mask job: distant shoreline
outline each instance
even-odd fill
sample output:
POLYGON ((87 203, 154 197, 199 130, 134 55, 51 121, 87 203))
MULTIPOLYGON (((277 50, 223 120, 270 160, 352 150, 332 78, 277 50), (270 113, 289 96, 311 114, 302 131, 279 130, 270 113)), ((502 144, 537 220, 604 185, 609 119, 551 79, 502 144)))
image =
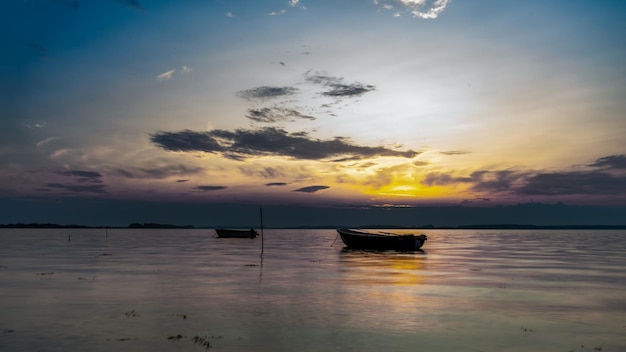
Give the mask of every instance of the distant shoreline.
MULTIPOLYGON (((416 229, 420 230, 439 229, 486 229, 517 230, 521 229, 552 230, 626 230, 626 225, 538 225, 516 224, 480 224, 478 225, 442 226, 431 225, 415 226, 379 225, 339 226, 334 225, 314 226, 276 227, 266 227, 274 229, 333 229, 344 227, 372 229, 416 229)), ((68 225, 48 223, 32 223, 28 224, 20 223, 14 224, 0 224, 0 228, 20 229, 203 229, 226 228, 254 228, 254 226, 204 226, 198 227, 191 225, 180 225, 145 223, 133 223, 127 226, 104 226, 68 225)))

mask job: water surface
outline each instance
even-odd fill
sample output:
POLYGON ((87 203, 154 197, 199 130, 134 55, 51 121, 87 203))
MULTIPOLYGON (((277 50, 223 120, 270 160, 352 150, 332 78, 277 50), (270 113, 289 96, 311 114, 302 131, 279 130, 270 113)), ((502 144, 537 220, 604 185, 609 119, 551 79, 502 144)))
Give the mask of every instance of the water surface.
POLYGON ((218 351, 626 351, 626 231, 608 230, 424 230, 429 239, 422 251, 411 253, 354 251, 344 249, 334 230, 264 230, 263 257, 260 239, 218 239, 212 230, 151 230, 101 229, 1 229, 0 242, 0 351, 200 351, 209 346, 218 351))

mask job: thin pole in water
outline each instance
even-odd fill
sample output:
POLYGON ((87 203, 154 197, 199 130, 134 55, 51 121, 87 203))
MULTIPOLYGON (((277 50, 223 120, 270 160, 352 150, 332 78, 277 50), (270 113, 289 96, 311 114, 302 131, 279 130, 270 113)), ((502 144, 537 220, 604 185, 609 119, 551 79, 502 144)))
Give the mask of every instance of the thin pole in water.
POLYGON ((261 258, 263 257, 264 245, 263 227, 263 215, 262 208, 260 208, 260 215, 261 233, 261 239, 262 245, 261 254, 261 258))

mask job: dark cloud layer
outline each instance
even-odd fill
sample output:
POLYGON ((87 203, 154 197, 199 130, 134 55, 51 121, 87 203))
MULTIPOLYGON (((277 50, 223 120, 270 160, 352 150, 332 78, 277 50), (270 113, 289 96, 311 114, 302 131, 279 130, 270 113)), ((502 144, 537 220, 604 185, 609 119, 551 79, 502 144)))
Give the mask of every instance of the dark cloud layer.
POLYGON ((314 139, 302 132, 295 134, 291 134, 284 130, 270 127, 257 130, 251 130, 239 129, 234 131, 218 130, 199 132, 188 130, 177 132, 157 132, 150 136, 151 141, 157 146, 166 150, 181 152, 203 152, 220 154, 228 159, 241 160, 254 156, 265 156, 270 155, 309 160, 321 160, 332 157, 343 156, 351 156, 361 158, 384 156, 411 158, 420 153, 411 150, 399 151, 383 147, 372 147, 355 145, 342 138, 327 140, 314 139))
POLYGON ((350 97, 359 96, 376 89, 374 85, 366 85, 358 82, 352 83, 344 83, 343 78, 331 76, 326 74, 320 73, 311 74, 308 70, 304 75, 306 81, 315 84, 321 85, 329 89, 321 94, 323 95, 333 97, 350 97))
POLYGON ((286 86, 282 87, 261 86, 254 88, 240 91, 236 94, 240 97, 249 100, 264 100, 276 98, 281 97, 290 96, 298 92, 298 88, 286 86))
POLYGON ((323 190, 330 188, 329 186, 320 185, 316 185, 314 186, 303 187, 295 190, 293 192, 313 193, 314 193, 318 191, 323 190))
POLYGON ((284 182, 272 182, 271 183, 267 183, 264 185, 268 187, 279 186, 285 186, 288 184, 284 182))
POLYGON ((68 178, 72 181, 66 182, 49 182, 44 185, 45 188, 38 188, 35 190, 48 192, 52 190, 59 190, 71 193, 109 193, 105 190, 106 186, 102 180, 103 176, 100 172, 81 170, 66 170, 55 173, 68 178))
POLYGON ((193 188, 195 190, 206 192, 207 191, 215 191, 222 190, 228 188, 225 186, 207 185, 200 185, 193 188))
POLYGON ((104 188, 107 186, 100 184, 90 184, 86 185, 82 184, 67 184, 53 183, 49 183, 44 186, 46 187, 56 189, 58 189, 69 192, 76 193, 108 193, 104 188))
POLYGON ((251 120, 256 122, 269 123, 274 123, 283 121, 291 119, 304 119, 315 120, 315 117, 303 114, 298 111, 297 110, 279 107, 271 107, 269 108, 253 109, 249 109, 246 117, 251 120))
POLYGON ((594 167, 612 169, 626 169, 626 155, 613 155, 611 156, 603 157, 596 160, 596 162, 589 165, 594 167))
POLYGON ((508 192, 512 194, 528 196, 549 196, 590 195, 626 196, 626 175, 619 175, 609 171, 613 171, 626 169, 626 158, 622 155, 618 156, 610 156, 597 159, 595 163, 588 165, 598 169, 585 171, 540 172, 530 171, 496 170, 497 171, 485 170, 476 171, 465 177, 459 177, 444 173, 431 173, 425 177, 422 183, 428 186, 441 185, 451 185, 461 183, 473 184, 470 189, 474 191, 490 193, 508 192))
POLYGON ((526 184, 516 189, 517 193, 528 195, 613 195, 626 193, 626 177, 620 177, 602 172, 595 172, 568 172, 539 174, 528 178, 526 184))
POLYGON ((102 174, 98 172, 81 170, 67 170, 65 171, 59 172, 60 175, 71 177, 78 177, 82 179, 84 179, 91 180, 95 182, 100 181, 101 177, 102 179, 102 174))
POLYGON ((205 169, 198 167, 190 167, 183 165, 172 165, 153 168, 144 168, 122 169, 115 170, 121 175, 127 178, 136 179, 162 179, 174 176, 178 176, 191 175, 200 173, 205 169))

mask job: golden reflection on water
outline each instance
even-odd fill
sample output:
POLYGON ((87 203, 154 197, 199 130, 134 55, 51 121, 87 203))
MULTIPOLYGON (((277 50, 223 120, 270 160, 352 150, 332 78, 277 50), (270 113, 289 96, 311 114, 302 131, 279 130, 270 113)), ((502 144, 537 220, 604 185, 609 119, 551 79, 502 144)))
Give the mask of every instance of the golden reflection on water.
POLYGON ((342 266, 341 270, 343 274, 342 280, 349 284, 380 285, 409 286, 421 284, 424 280, 423 272, 426 268, 426 258, 424 252, 420 251, 407 253, 388 251, 369 251, 344 249, 341 253, 340 260, 342 266))

